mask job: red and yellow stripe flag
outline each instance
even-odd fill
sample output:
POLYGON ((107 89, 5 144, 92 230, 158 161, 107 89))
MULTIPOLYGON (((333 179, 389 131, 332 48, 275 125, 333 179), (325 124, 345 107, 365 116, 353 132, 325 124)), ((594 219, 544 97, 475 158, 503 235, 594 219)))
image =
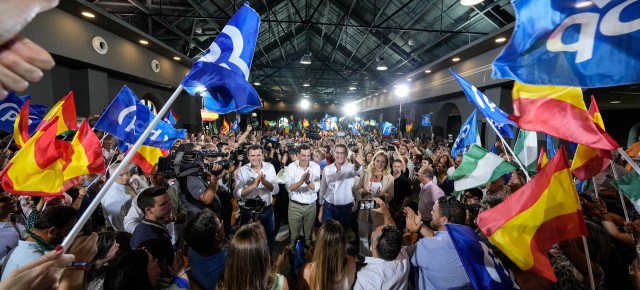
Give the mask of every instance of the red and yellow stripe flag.
POLYGON ((513 90, 513 100, 514 114, 508 117, 515 122, 522 129, 547 133, 558 138, 595 148, 609 150, 615 150, 620 147, 608 134, 599 129, 591 119, 584 103, 581 88, 552 86, 535 86, 515 82, 513 90))
MULTIPOLYGON (((155 147, 148 146, 142 145, 134 155, 131 160, 135 164, 139 166, 145 173, 149 174, 156 163, 158 163, 159 158, 169 155, 169 151, 160 149, 155 147)), ((126 153, 129 154, 129 152, 126 153)))
POLYGON ((580 201, 575 188, 569 168, 564 146, 557 153, 541 171, 532 179, 503 202, 491 209, 482 213, 478 216, 478 226, 491 242, 495 245, 522 270, 535 273, 555 282, 557 281, 547 254, 552 245, 564 240, 576 238, 587 235, 587 231, 581 208, 580 201))
POLYGON ((28 98, 23 106, 20 110, 18 115, 15 120, 13 133, 15 142, 18 148, 22 148, 26 142, 30 139, 29 131, 28 127, 29 123, 29 101, 28 98))
POLYGON ((63 171, 71 161, 73 150, 71 144, 63 140, 57 140, 56 137, 59 118, 55 116, 52 120, 44 121, 41 130, 37 131, 34 135, 12 159, 6 166, 0 175, 2 188, 8 192, 18 195, 49 196, 57 196, 64 192, 63 188, 64 180, 63 171))
POLYGON ((537 161, 537 165, 536 172, 540 172, 540 171, 548 162, 548 157, 546 153, 546 149, 543 147, 542 147, 540 152, 539 157, 537 161))
MULTIPOLYGON (((586 180, 598 174, 608 167, 610 163, 609 161, 612 157, 611 151, 593 148, 582 144, 579 144, 576 150, 571 167, 572 173, 578 178, 582 180, 586 180)), ((604 132, 605 130, 604 123, 593 95, 591 97, 591 103, 589 109, 589 114, 593 122, 604 132)))
POLYGON ((219 116, 218 114, 211 111, 209 111, 205 109, 201 109, 201 117, 202 121, 211 121, 216 120, 220 117, 219 116))
POLYGON ((81 180, 81 176, 89 174, 99 173, 104 175, 106 173, 106 169, 103 157, 100 140, 95 134, 85 119, 82 122, 71 143, 74 150, 73 156, 71 158, 71 162, 66 168, 63 173, 65 182, 64 189, 68 189, 78 184, 81 180))
POLYGON ((310 126, 310 124, 307 120, 306 117, 303 121, 303 127, 306 128, 310 126))
POLYGON ((73 94, 73 91, 72 91, 52 107, 45 116, 40 124, 36 130, 36 131, 41 130, 45 121, 50 120, 57 116, 59 119, 57 127, 57 134, 61 134, 61 133, 72 129, 77 130, 77 120, 76 111, 73 94))
POLYGON ((229 125, 226 120, 226 118, 225 116, 223 123, 223 127, 220 132, 221 134, 225 134, 230 131, 229 125))

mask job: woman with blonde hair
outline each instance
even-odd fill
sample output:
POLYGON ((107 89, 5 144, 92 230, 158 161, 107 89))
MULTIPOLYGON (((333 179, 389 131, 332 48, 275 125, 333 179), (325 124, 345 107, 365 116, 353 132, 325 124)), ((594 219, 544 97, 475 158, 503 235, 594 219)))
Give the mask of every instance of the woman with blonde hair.
MULTIPOLYGON (((216 289, 229 290, 288 290, 288 286, 286 278, 280 274, 272 274, 271 260, 265 232, 260 223, 253 223, 242 226, 236 233, 228 248, 224 272, 221 279, 217 282, 216 289)), ((274 264, 274 269, 278 269, 283 259, 282 254, 274 264)))
POLYGON ((374 205, 373 198, 379 198, 388 203, 394 197, 394 178, 391 174, 388 156, 383 151, 379 151, 374 155, 373 160, 363 172, 360 178, 354 186, 354 199, 359 210, 358 217, 358 230, 360 254, 364 256, 371 256, 370 241, 371 234, 376 228, 384 223, 384 217, 368 209, 366 205, 374 205))
POLYGON ((312 262, 305 264, 302 268, 299 281, 298 289, 305 290, 344 290, 351 289, 355 281, 356 271, 355 261, 352 257, 347 255, 347 244, 345 231, 339 222, 332 220, 327 220, 320 228, 317 236, 317 240, 312 262))

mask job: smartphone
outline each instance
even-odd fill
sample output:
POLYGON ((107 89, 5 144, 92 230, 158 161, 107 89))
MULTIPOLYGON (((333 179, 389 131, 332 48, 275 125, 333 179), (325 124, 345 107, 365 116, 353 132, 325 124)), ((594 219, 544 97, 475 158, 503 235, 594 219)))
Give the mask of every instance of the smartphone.
POLYGON ((395 146, 388 146, 387 151, 395 151, 395 146))
POLYGON ((359 203, 359 209, 364 210, 374 209, 375 207, 375 201, 373 200, 360 200, 359 203))

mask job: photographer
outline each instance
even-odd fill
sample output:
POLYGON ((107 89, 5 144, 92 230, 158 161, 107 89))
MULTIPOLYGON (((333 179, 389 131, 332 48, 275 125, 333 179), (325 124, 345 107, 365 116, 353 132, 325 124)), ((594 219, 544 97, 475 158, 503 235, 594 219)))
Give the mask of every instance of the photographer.
POLYGON ((248 149, 248 158, 250 163, 241 167, 238 173, 234 195, 238 202, 240 209, 240 221, 242 226, 247 223, 252 219, 255 221, 259 220, 265 229, 265 230, 270 251, 272 251, 275 241, 275 228, 274 213, 272 205, 273 196, 279 192, 275 168, 269 163, 263 162, 263 148, 257 145, 251 145, 248 149))
MULTIPOLYGON (((194 216, 205 208, 212 210, 220 219, 221 213, 221 204, 218 195, 218 190, 229 190, 223 187, 221 189, 218 181, 224 174, 225 172, 220 164, 213 164, 211 170, 207 173, 212 177, 208 178, 207 174, 201 174, 189 175, 177 178, 181 194, 180 196, 182 201, 185 206, 190 217, 194 216)), ((178 152, 192 151, 196 144, 188 143, 180 146, 178 152)), ((208 163, 215 161, 210 157, 206 157, 204 161, 208 163)))

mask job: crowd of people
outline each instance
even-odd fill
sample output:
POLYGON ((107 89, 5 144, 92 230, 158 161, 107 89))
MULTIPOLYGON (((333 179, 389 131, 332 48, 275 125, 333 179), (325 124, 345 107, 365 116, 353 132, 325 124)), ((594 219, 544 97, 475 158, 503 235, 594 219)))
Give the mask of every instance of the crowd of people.
MULTIPOLYGON (((387 138, 353 135, 307 139, 299 133, 283 133, 271 129, 255 130, 249 125, 243 134, 209 135, 198 134, 176 142, 165 161, 155 165, 149 174, 132 162, 118 175, 95 211, 69 249, 58 247, 105 183, 106 176, 86 175, 80 184, 54 199, 0 193, 0 252, 2 275, 0 289, 32 289, 40 287, 64 289, 263 289, 393 289, 471 289, 472 285, 444 225, 449 223, 470 226, 514 274, 522 289, 586 289, 590 287, 587 263, 591 264, 597 289, 630 289, 639 282, 635 246, 640 234, 640 216, 631 204, 626 204, 633 221, 625 222, 618 193, 611 185, 611 168, 596 176, 600 198, 594 198, 592 186, 585 186, 580 197, 589 234, 590 261, 586 257, 580 240, 562 241, 548 253, 559 282, 553 283, 542 277, 520 270, 481 233, 476 224, 478 214, 499 204, 526 183, 525 175, 518 169, 481 187, 456 192, 449 177, 464 157, 452 158, 448 143, 419 138, 387 138), (285 250, 276 250, 276 235, 288 232, 288 238, 277 239, 285 250)), ((117 138, 97 132, 102 141, 107 176, 119 166, 124 156, 115 146, 117 138)), ((508 161, 511 157, 498 142, 496 152, 508 161)), ((7 148, 0 163, 4 165, 14 152, 7 148)), ((619 160, 616 165, 620 176, 627 172, 619 160)))

